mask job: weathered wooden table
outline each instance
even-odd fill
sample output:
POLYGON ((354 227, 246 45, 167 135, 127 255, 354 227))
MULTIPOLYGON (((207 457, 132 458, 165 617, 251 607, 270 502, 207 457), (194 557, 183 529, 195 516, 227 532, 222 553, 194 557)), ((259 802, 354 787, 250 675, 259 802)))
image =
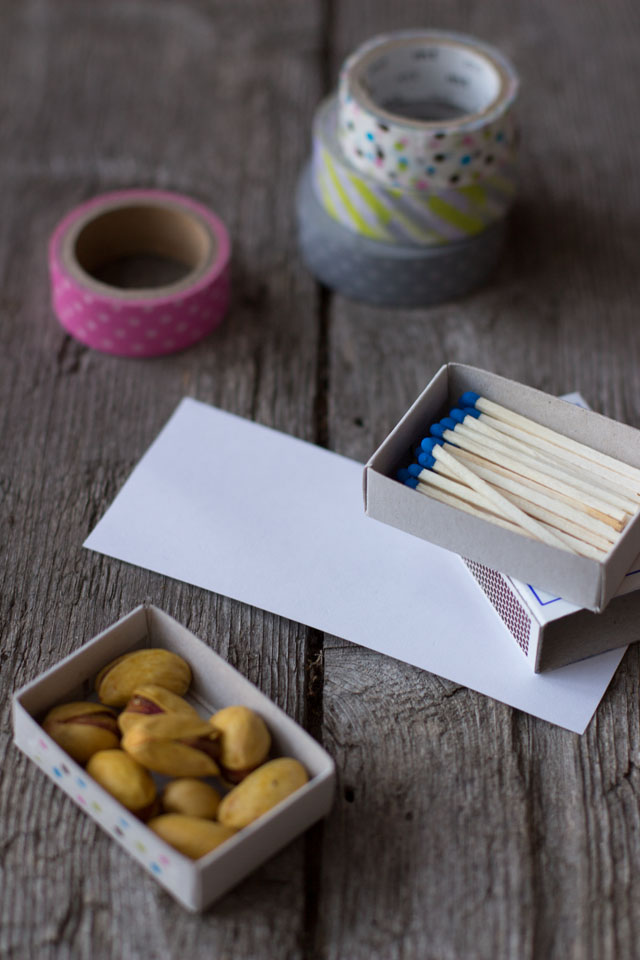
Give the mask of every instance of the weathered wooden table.
POLYGON ((638 9, 629 0, 521 3, 499 0, 388 4, 378 0, 234 0, 132 0, 95 4, 71 0, 5 0, 0 13, 1 110, 0 339, 2 542, 2 728, 0 949, 6 958, 288 958, 459 960, 463 958, 625 958, 640 955, 638 648, 630 649, 587 732, 582 739, 409 666, 210 593, 86 552, 80 545, 179 401, 186 394, 364 461, 443 360, 469 361, 556 393, 578 388, 597 410, 640 426, 640 364, 637 159, 638 9), (148 597, 193 629, 321 740, 338 762, 339 786, 333 813, 200 917, 188 915, 10 744, 10 692, 148 597), (395 311, 354 304, 317 287, 297 257, 292 198, 296 177, 309 152, 312 109, 336 81, 340 61, 358 42, 379 31, 416 25, 456 29, 485 38, 512 56, 522 74, 522 184, 507 255, 492 283, 465 300, 428 310, 395 311), (49 309, 45 246, 52 226, 67 210, 96 192, 139 184, 186 192, 213 206, 230 226, 234 244, 234 302, 226 324, 209 339, 183 354, 152 361, 122 360, 92 352, 64 335, 49 309))

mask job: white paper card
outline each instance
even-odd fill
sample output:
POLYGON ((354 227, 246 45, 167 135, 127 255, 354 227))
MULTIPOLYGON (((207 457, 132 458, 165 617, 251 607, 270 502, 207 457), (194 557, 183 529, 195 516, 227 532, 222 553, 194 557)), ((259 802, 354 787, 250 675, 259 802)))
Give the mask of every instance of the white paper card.
POLYGON ((88 548, 259 607, 418 666, 580 734, 586 728, 625 651, 621 648, 540 676, 533 674, 508 632, 458 556, 365 516, 362 499, 362 464, 190 399, 183 400, 84 545, 88 548))

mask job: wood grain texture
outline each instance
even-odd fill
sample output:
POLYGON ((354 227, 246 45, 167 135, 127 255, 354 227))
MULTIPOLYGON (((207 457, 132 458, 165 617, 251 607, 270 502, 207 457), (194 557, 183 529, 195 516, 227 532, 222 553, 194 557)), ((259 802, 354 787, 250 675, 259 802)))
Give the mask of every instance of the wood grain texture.
POLYGON ((312 440, 317 362, 316 288, 312 280, 297 269, 291 205, 283 203, 309 145, 307 119, 320 94, 317 45, 322 13, 316 5, 280 4, 285 29, 280 30, 267 4, 245 3, 232 14, 227 4, 18 3, 3 11, 2 55, 17 103, 3 103, 9 120, 1 175, 9 202, 3 222, 2 425, 6 444, 2 467, 8 564, 3 567, 3 778, 0 797, 3 838, 2 953, 9 957, 227 957, 271 955, 297 956, 304 934, 306 871, 305 842, 302 838, 199 921, 186 913, 14 750, 9 741, 9 691, 69 652, 148 596, 208 641, 291 714, 303 721, 308 630, 147 572, 113 564, 80 548, 84 538, 182 396, 188 394, 312 440), (88 351, 69 339, 55 322, 48 304, 45 239, 63 212, 97 191, 138 184, 179 189, 212 205, 229 225, 234 241, 235 298, 230 321, 213 337, 187 353, 150 362, 122 361, 88 351))
MULTIPOLYGON (((322 946, 328 956, 404 958, 611 958, 637 955, 637 818, 638 650, 630 651, 583 739, 365 650, 336 649, 329 643, 325 655, 324 703, 327 745, 336 757, 348 806, 328 824, 325 853, 354 843, 360 883, 352 884, 353 854, 323 872, 324 913, 331 919, 322 946)), ((579 21, 573 8, 550 4, 504 6, 436 3, 429 6, 429 23, 482 35, 513 57, 523 77, 521 194, 515 210, 507 253, 492 283, 465 300, 424 311, 375 310, 335 297, 330 308, 329 446, 365 460, 442 363, 453 360, 475 364, 555 393, 578 388, 599 411, 637 425, 640 412, 639 336, 633 306, 638 280, 633 238, 638 226, 638 177, 617 178, 615 169, 631 169, 633 148, 625 130, 632 112, 632 30, 630 8, 605 11, 582 3, 579 21)), ((422 5, 410 3, 383 9, 377 2, 336 4, 334 70, 346 51, 371 33, 422 22, 422 5)))
POLYGON ((556 393, 579 388, 596 410, 640 426, 640 334, 636 320, 640 281, 636 252, 640 202, 632 126, 638 87, 638 11, 630 0, 525 3, 502 0, 386 4, 379 0, 279 0, 120 0, 96 5, 74 0, 7 0, 0 11, 2 216, 0 220, 0 488, 5 562, 0 566, 1 682, 0 788, 0 955, 4 958, 268 958, 340 960, 443 960, 511 958, 611 960, 638 955, 640 838, 639 652, 630 650, 582 739, 404 664, 210 593, 83 551, 82 542, 183 395, 189 395, 364 461, 444 360, 470 362, 556 393), (10 742, 9 693, 148 597, 186 624, 322 740, 337 760, 340 784, 333 813, 200 917, 188 915, 17 752, 10 742), (514 59, 522 75, 522 184, 506 255, 491 283, 467 299, 428 310, 394 311, 353 304, 318 288, 299 263, 291 202, 295 179, 308 154, 312 109, 336 80, 340 62, 355 45, 375 32, 417 25, 462 30, 493 42, 514 59), (214 207, 229 226, 234 242, 234 300, 228 321, 212 337, 183 354, 152 361, 117 360, 85 349, 62 333, 47 304, 46 241, 56 221, 70 208, 98 191, 138 185, 181 190, 214 207))

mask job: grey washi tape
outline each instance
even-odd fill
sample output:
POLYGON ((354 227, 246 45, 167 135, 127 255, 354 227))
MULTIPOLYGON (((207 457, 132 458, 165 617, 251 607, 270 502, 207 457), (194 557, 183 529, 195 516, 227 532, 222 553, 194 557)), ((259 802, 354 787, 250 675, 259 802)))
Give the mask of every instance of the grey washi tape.
POLYGON ((315 196, 309 166, 300 177, 296 197, 300 250, 306 265, 319 281, 347 297, 377 305, 404 307, 429 306, 467 294, 487 277, 498 261, 506 233, 506 220, 499 220, 480 234, 442 246, 431 247, 381 242, 353 232, 332 219, 315 196))

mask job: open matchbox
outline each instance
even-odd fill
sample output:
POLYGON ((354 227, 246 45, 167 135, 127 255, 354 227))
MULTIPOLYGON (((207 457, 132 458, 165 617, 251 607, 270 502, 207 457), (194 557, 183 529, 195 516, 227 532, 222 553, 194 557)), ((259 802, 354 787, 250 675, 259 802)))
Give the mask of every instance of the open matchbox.
POLYGON ((332 805, 335 783, 335 764, 324 748, 237 671, 178 622, 153 605, 140 606, 13 695, 14 743, 43 771, 183 905, 193 911, 203 910, 326 813, 332 805), (190 663, 194 679, 187 698, 205 718, 224 706, 244 704, 263 716, 272 737, 272 755, 296 757, 309 773, 309 782, 274 808, 197 862, 189 859, 164 842, 86 774, 84 770, 45 733, 39 722, 51 707, 70 700, 91 698, 95 676, 103 666, 130 650, 147 647, 161 647, 174 651, 190 663))
POLYGON ((600 561, 576 555, 531 539, 416 493, 396 479, 396 470, 413 460, 412 450, 428 432, 429 426, 456 405, 461 394, 471 390, 557 431, 636 467, 640 467, 640 434, 637 430, 537 390, 471 366, 450 363, 443 366, 367 463, 364 472, 364 500, 367 515, 452 551, 470 560, 564 598, 571 603, 595 612, 603 611, 616 593, 640 551, 640 513, 629 522, 604 560, 600 561))

